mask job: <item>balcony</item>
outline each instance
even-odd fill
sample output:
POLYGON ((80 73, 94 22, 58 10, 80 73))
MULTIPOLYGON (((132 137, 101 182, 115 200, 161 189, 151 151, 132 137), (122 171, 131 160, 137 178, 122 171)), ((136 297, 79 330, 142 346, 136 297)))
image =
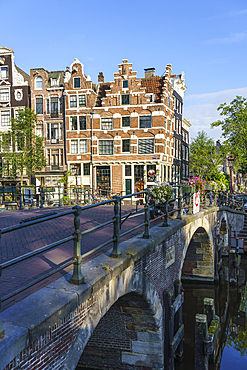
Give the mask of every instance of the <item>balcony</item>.
POLYGON ((59 170, 59 165, 51 165, 51 170, 59 170))

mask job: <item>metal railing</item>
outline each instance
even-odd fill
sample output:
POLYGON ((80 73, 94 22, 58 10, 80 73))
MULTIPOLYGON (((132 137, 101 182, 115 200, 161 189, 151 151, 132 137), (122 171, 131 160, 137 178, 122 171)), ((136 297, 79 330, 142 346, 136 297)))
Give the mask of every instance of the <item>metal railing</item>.
MULTIPOLYGON (((113 242, 113 248, 111 253, 111 257, 116 258, 120 256, 121 252, 119 246, 120 238, 144 226, 143 238, 148 239, 150 236, 150 222, 155 221, 150 219, 149 209, 150 199, 150 190, 147 189, 143 191, 131 194, 120 196, 115 195, 111 199, 88 205, 82 207, 78 205, 67 211, 47 216, 39 216, 21 224, 11 226, 0 230, 1 239, 5 234, 41 223, 73 214, 74 216, 74 225, 75 229, 73 235, 44 246, 35 250, 5 262, 0 265, 0 277, 5 269, 18 263, 57 247, 69 241, 74 241, 74 254, 72 260, 67 262, 43 276, 22 287, 0 299, 0 309, 1 303, 60 271, 73 264, 73 273, 69 283, 78 285, 84 282, 84 278, 81 271, 81 265, 84 258, 113 242), (87 210, 107 204, 114 204, 113 210, 114 214, 113 219, 81 232, 79 231, 80 225, 80 214, 87 210), (101 229, 113 224, 113 237, 82 256, 81 252, 81 241, 83 236, 94 231, 101 229), (138 201, 136 204, 136 210, 128 213, 122 214, 122 202, 128 198, 139 197, 143 195, 145 202, 143 208, 138 208, 138 201), (144 221, 136 226, 120 234, 122 225, 131 215, 144 213, 144 221)), ((182 194, 182 189, 180 185, 174 187, 177 193, 175 197, 163 204, 163 212, 156 220, 163 217, 163 221, 162 226, 165 227, 169 226, 168 221, 169 217, 175 217, 182 220, 182 213, 192 214, 192 198, 193 194, 182 194)), ((211 192, 206 192, 203 196, 202 208, 206 208, 215 205, 228 205, 236 206, 226 193, 215 194, 211 192)), ((0 321, 0 338, 4 337, 4 330, 0 321)))

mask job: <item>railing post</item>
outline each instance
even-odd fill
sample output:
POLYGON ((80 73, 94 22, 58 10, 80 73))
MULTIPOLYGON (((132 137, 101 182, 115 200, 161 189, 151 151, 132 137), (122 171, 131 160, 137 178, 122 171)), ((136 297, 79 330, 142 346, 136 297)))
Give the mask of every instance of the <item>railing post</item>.
POLYGON ((19 210, 21 210, 25 207, 23 207, 22 196, 22 189, 21 185, 19 186, 20 190, 20 203, 19 210))
MULTIPOLYGON (((5 332, 5 330, 2 325, 1 320, 0 322, 0 338, 1 340, 4 336, 5 332)), ((2 268, 0 265, 0 278, 2 274, 2 268)), ((1 301, 1 297, 0 299, 0 311, 1 309, 2 303, 1 301)), ((0 232, 0 236, 1 238, 1 234, 0 232)))
POLYGON ((75 225, 74 240, 74 253, 73 257, 74 263, 74 267, 73 274, 70 280, 71 285, 72 284, 79 285, 84 282, 84 278, 81 271, 81 264, 82 260, 81 251, 81 242, 82 236, 80 230, 79 232, 81 207, 77 206, 71 208, 75 210, 74 227, 75 225))
POLYGON ((114 237, 113 245, 113 249, 110 257, 117 258, 121 256, 121 253, 119 247, 119 242, 120 238, 119 231, 120 226, 119 211, 119 205, 120 199, 118 196, 114 196, 113 198, 114 202, 114 230, 113 239, 114 237))
POLYGON ((58 193, 59 203, 59 207, 61 207, 61 197, 60 190, 60 186, 58 186, 58 193))
POLYGON ((178 186, 178 210, 177 219, 182 219, 182 214, 181 210, 182 206, 182 187, 180 186, 178 186))
POLYGON ((41 185, 40 186, 40 208, 43 208, 43 189, 41 185))
POLYGON ((143 238, 148 239, 149 239, 150 235, 150 226, 149 209, 149 199, 150 193, 149 189, 146 189, 145 192, 145 220, 144 225, 145 223, 145 228, 143 236, 143 238))
POLYGON ((164 205, 164 211, 165 209, 164 216, 162 227, 167 227, 169 226, 168 221, 168 200, 167 200, 164 205))
POLYGON ((192 199, 194 194, 192 193, 193 194, 189 194, 189 206, 188 215, 192 215, 192 199))

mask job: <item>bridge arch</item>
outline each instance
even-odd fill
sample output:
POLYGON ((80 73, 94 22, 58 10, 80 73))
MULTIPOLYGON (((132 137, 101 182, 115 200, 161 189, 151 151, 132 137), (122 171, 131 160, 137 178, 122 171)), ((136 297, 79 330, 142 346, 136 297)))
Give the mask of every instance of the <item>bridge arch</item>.
POLYGON ((195 219, 193 222, 188 223, 183 229, 183 232, 185 239, 184 247, 181 260, 179 272, 179 279, 193 279, 213 281, 214 279, 214 263, 215 259, 214 252, 214 243, 212 229, 212 220, 210 221, 207 217, 195 219))
POLYGON ((144 274, 135 272, 133 266, 131 266, 117 277, 112 279, 97 292, 94 297, 89 298, 94 301, 85 318, 83 317, 82 324, 77 336, 66 355, 66 359, 64 363, 64 369, 74 370, 78 363, 85 363, 89 361, 87 356, 90 351, 92 356, 94 356, 93 352, 96 348, 101 336, 101 352, 98 352, 98 361, 102 361, 101 365, 104 365, 104 357, 111 361, 111 352, 117 352, 118 356, 118 361, 116 369, 123 369, 140 368, 140 370, 146 366, 150 366, 157 369, 163 367, 163 350, 162 346, 163 330, 162 317, 163 319, 163 311, 161 302, 157 291, 151 280, 144 274), (121 347, 119 339, 121 335, 114 339, 113 343, 110 325, 112 320, 117 318, 123 321, 121 329, 123 344, 121 347), (105 343, 104 354, 102 351, 102 336, 105 329, 105 343), (83 355, 85 349, 85 357, 83 355))

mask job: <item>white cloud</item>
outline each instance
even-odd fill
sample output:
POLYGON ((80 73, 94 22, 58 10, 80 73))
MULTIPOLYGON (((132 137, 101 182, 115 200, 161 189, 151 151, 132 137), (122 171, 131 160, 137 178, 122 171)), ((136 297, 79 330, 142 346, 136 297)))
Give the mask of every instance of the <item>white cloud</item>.
POLYGON ((185 95, 184 102, 184 117, 191 120, 190 121, 192 125, 190 128, 190 135, 192 139, 197 136, 198 132, 203 130, 211 137, 215 140, 219 139, 221 135, 221 129, 217 128, 211 129, 210 127, 211 123, 221 118, 217 109, 220 104, 226 102, 228 105, 237 95, 242 96, 247 98, 247 87, 245 88, 241 88, 221 91, 213 93, 185 95))
POLYGON ((210 44, 223 44, 236 43, 241 42, 247 39, 247 34, 246 32, 243 32, 239 33, 232 33, 230 36, 222 38, 217 38, 205 41, 205 43, 210 44))

